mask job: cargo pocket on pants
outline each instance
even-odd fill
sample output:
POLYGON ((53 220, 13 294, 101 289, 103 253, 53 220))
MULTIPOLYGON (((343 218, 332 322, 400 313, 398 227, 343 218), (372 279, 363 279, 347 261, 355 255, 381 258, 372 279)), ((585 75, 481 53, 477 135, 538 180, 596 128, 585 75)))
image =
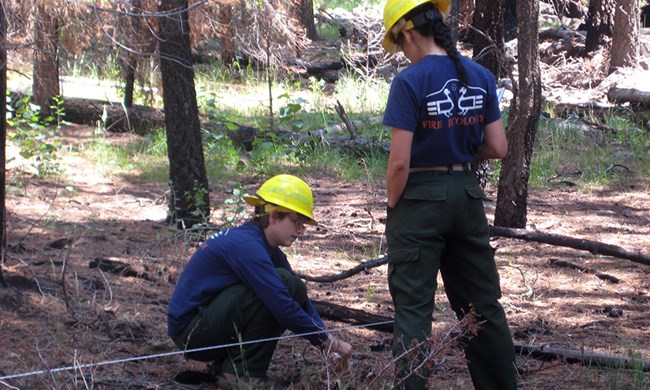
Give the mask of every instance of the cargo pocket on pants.
POLYGON ((466 185, 465 190, 469 197, 473 199, 479 199, 483 200, 487 198, 486 197, 483 191, 480 187, 474 186, 467 186, 466 185))
POLYGON ((403 266, 415 263, 420 259, 420 248, 417 247, 413 248, 406 248, 388 249, 388 274, 389 288, 394 282, 398 288, 404 288, 403 284, 408 284, 409 279, 412 277, 411 273, 415 272, 414 267, 403 267, 403 266), (396 267, 400 267, 400 271, 396 271, 396 267))

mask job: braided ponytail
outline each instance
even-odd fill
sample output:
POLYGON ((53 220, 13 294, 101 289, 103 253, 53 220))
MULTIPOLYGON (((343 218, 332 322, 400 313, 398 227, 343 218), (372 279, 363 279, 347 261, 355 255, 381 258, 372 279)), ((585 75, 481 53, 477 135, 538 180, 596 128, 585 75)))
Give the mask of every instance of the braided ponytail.
POLYGON ((422 23, 417 23, 414 29, 424 36, 432 37, 438 45, 442 47, 447 53, 447 54, 455 63, 459 79, 462 84, 467 85, 468 81, 467 72, 460 59, 460 53, 453 38, 451 28, 445 22, 442 13, 430 1, 415 8, 406 15, 404 19, 411 20, 415 18, 426 20, 422 23))

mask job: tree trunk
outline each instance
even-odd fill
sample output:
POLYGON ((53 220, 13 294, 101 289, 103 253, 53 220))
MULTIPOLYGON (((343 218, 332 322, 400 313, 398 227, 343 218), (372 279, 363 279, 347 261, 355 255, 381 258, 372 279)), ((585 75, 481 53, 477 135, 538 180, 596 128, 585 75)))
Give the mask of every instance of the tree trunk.
MULTIPOLYGON (((6 115, 6 104, 0 104, 0 140, 1 144, 0 151, 0 170, 1 174, 0 179, 0 288, 5 287, 2 268, 5 260, 6 246, 6 206, 5 202, 6 194, 6 137, 7 132, 6 115)), ((0 6, 0 91, 7 91, 7 56, 6 43, 7 21, 4 10, 4 6, 0 6)))
POLYGON ((123 11, 128 13, 128 16, 120 17, 118 21, 124 21, 122 28, 120 39, 125 42, 126 50, 122 50, 123 66, 125 81, 123 105, 128 108, 132 107, 133 101, 138 61, 139 53, 143 45, 141 43, 143 37, 141 25, 141 21, 142 5, 140 0, 130 0, 124 3, 123 11))
POLYGON ((615 6, 613 0, 590 0, 589 3, 587 23, 587 34, 585 40, 585 45, 583 51, 583 56, 588 56, 592 52, 597 50, 600 45, 600 40, 603 35, 611 37, 613 33, 615 6))
POLYGON ((315 24, 313 0, 298 0, 299 4, 297 10, 297 18, 305 29, 306 35, 310 40, 317 40, 318 36, 315 24))
POLYGON ((232 7, 234 6, 232 1, 222 1, 218 3, 217 19, 220 23, 219 34, 221 41, 221 61, 223 65, 230 66, 236 61, 236 50, 233 38, 235 36, 234 32, 234 28, 232 25, 232 7))
POLYGON ((508 134, 509 152, 503 160, 499 182, 494 226, 525 228, 527 218, 527 201, 528 183, 535 136, 541 111, 541 77, 539 65, 538 17, 539 13, 539 2, 518 1, 517 6, 517 15, 519 26, 518 49, 518 66, 519 70, 518 87, 515 94, 508 119, 508 134))
POLYGON ((501 64, 501 53, 504 47, 504 28, 505 0, 497 0, 493 1, 483 0, 477 0, 472 23, 474 30, 472 34, 473 50, 473 59, 488 69, 498 78, 502 77, 506 70, 505 64, 501 64))
POLYGON ((126 108, 131 108, 133 105, 133 100, 135 84, 136 73, 137 65, 137 56, 130 54, 124 64, 125 75, 125 79, 124 96, 123 103, 126 108))
MULTIPOLYGON (((505 60, 503 60, 504 38, 504 28, 503 24, 505 11, 505 0, 498 0, 494 2, 490 2, 485 0, 480 0, 476 2, 476 7, 473 17, 473 25, 474 29, 472 33, 473 49, 473 59, 488 69, 498 78, 507 73, 505 60)), ((489 174, 489 167, 487 159, 477 162, 473 167, 477 173, 477 177, 482 188, 486 187, 489 174)))
MULTIPOLYGON (((467 25, 471 24, 472 16, 472 12, 474 8, 473 0, 458 0, 458 19, 462 25, 463 24, 467 25)), ((455 3, 457 2, 452 2, 455 3)))
POLYGON ((34 104, 40 106, 40 116, 44 118, 51 115, 52 111, 50 106, 54 104, 54 98, 60 95, 59 70, 58 50, 59 32, 59 27, 57 17, 55 13, 54 6, 44 1, 36 1, 35 6, 34 39, 33 70, 33 80, 32 91, 34 104))
POLYGON ((621 67, 636 67, 638 63, 640 51, 639 33, 640 17, 640 7, 639 0, 618 0, 616 3, 616 12, 614 18, 614 30, 610 52, 610 58, 609 75, 621 67))
POLYGON ((180 228, 186 228, 207 221, 210 213, 208 182, 206 174, 194 80, 194 73, 191 62, 191 49, 187 9, 188 0, 162 0, 157 8, 164 16, 159 16, 159 47, 168 153, 170 172, 171 195, 170 200, 168 222, 175 223, 180 228))
POLYGON ((505 0, 504 30, 504 38, 506 42, 516 38, 517 36, 517 23, 516 4, 516 0, 505 0))

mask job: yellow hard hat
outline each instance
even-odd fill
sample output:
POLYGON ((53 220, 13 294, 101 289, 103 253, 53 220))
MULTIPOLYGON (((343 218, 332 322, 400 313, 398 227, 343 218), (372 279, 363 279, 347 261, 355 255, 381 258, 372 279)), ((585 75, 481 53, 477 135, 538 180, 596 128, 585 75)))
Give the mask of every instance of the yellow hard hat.
POLYGON ((389 52, 393 53, 397 50, 397 46, 394 41, 400 31, 413 28, 412 24, 402 18, 412 10, 417 7, 428 2, 433 3, 444 16, 448 14, 451 8, 451 0, 388 0, 384 8, 384 25, 386 32, 383 42, 383 47, 389 52))
POLYGON ((285 174, 281 174, 273 177, 264 182, 256 193, 256 195, 242 197, 249 204, 256 206, 270 204, 278 206, 278 210, 288 212, 292 211, 302 215, 308 218, 307 223, 311 225, 318 225, 318 223, 313 217, 313 198, 311 189, 305 182, 296 176, 285 174))

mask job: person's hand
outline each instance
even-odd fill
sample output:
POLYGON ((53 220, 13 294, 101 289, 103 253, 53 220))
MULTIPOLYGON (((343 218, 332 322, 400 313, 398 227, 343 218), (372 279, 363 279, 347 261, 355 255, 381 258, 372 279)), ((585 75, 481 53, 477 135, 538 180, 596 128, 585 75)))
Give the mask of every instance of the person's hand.
POLYGON ((337 353, 342 357, 346 359, 351 355, 352 350, 352 346, 348 343, 337 338, 335 336, 329 335, 328 340, 323 343, 323 351, 329 355, 333 353, 337 353))
POLYGON ((325 358, 326 365, 321 371, 321 380, 324 383, 330 383, 330 375, 335 374, 337 377, 342 378, 347 382, 351 380, 353 372, 352 365, 349 359, 352 351, 352 346, 348 343, 341 340, 331 335, 330 334, 328 340, 323 343, 322 348, 325 358))

